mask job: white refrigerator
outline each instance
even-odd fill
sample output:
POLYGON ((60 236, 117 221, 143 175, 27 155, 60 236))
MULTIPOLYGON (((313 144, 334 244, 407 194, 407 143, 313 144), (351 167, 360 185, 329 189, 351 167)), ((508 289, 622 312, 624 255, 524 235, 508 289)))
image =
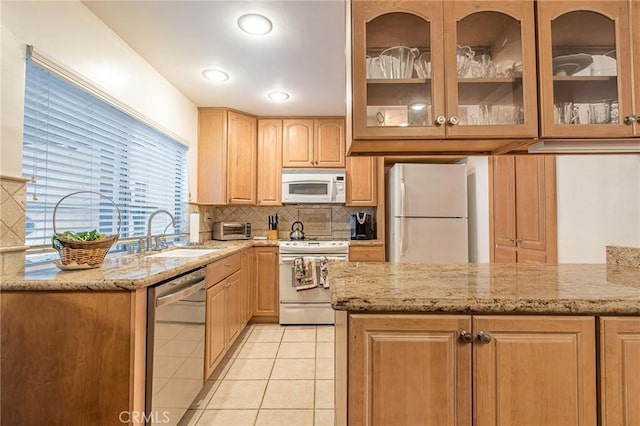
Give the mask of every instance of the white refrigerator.
POLYGON ((387 218, 386 235, 387 261, 392 262, 425 263, 451 263, 468 262, 468 218, 467 195, 467 175, 466 164, 396 164, 388 171, 386 192, 387 218))

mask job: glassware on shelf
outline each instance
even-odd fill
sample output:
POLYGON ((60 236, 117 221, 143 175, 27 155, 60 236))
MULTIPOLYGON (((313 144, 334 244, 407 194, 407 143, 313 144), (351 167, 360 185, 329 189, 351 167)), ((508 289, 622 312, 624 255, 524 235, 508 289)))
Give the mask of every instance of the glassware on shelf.
POLYGON ((420 51, 416 48, 411 48, 404 46, 396 46, 385 50, 379 55, 380 63, 384 77, 388 79, 408 79, 412 77, 414 66, 414 60, 418 55, 420 51))
POLYGON ((419 78, 425 79, 431 77, 431 57, 430 52, 423 52, 414 62, 414 66, 416 74, 419 78))
POLYGON ((382 69, 380 62, 380 57, 374 57, 366 56, 366 79, 380 79, 385 78, 383 74, 382 69))
POLYGON ((458 77, 465 78, 473 62, 474 57, 476 53, 468 46, 457 46, 457 57, 456 55, 457 63, 457 73, 458 77))

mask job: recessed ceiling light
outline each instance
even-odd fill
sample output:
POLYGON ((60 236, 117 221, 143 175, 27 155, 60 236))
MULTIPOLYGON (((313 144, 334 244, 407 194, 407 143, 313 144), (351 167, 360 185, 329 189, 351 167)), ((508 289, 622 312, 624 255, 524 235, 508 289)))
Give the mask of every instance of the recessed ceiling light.
POLYGON ((202 72, 203 76, 208 79, 214 81, 220 82, 225 81, 229 79, 229 74, 223 71, 216 69, 207 69, 202 72))
POLYGON ((284 101, 288 99, 289 99, 290 95, 288 93, 281 91, 272 91, 267 94, 267 96, 270 100, 277 101, 284 101))
POLYGON ((264 35, 272 31, 272 24, 270 20, 263 15, 255 14, 246 14, 241 16, 238 20, 238 26, 245 32, 252 35, 264 35))

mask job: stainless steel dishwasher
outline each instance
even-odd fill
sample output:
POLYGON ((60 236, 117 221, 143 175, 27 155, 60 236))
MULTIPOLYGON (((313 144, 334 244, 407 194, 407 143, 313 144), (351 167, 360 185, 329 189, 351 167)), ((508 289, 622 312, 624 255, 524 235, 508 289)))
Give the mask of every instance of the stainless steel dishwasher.
POLYGON ((147 358, 146 381, 146 419, 148 425, 176 425, 185 413, 204 385, 204 351, 206 298, 205 281, 205 268, 200 268, 177 277, 153 287, 149 288, 147 302, 147 358))

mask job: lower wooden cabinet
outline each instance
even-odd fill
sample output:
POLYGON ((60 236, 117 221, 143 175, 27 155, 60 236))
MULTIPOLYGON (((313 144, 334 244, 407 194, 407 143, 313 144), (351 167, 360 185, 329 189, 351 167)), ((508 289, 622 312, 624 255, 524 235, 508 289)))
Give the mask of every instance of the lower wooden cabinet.
POLYGON ((243 281, 241 271, 241 254, 234 254, 207 265, 206 286, 206 311, 205 334, 205 378, 209 377, 244 327, 245 312, 242 306, 243 281))
POLYGON ((599 321, 600 329, 600 366, 599 370, 600 404, 600 426, 612 426, 616 425, 633 426, 640 426, 640 317, 601 317, 599 321))
POLYGON ((348 425, 415 424, 471 426, 497 425, 540 426, 596 426, 596 395, 595 374, 596 370, 595 317, 426 315, 397 315, 353 314, 349 316, 348 405, 348 425))
POLYGON ((253 315, 253 296, 255 292, 254 289, 254 248, 249 248, 242 251, 241 255, 242 287, 241 299, 242 321, 243 326, 246 325, 253 315))
POLYGON ((349 246, 349 262, 385 262, 385 256, 384 245, 378 246, 349 246))
POLYGON ((279 311, 278 271, 279 263, 278 247, 255 247, 254 252, 255 256, 254 301, 253 317, 270 317, 270 319, 277 318, 279 311))

